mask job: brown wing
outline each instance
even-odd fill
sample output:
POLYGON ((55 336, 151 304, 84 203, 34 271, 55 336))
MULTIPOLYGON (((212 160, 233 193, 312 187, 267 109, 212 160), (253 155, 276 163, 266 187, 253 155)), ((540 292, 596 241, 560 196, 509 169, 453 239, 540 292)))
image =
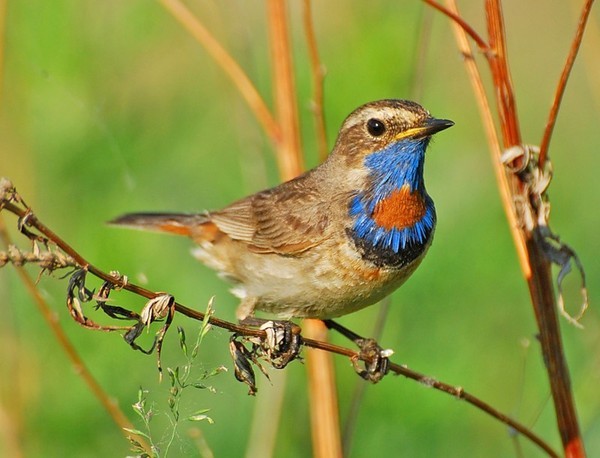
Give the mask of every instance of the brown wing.
POLYGON ((285 183, 277 187, 261 192, 236 202, 220 211, 209 213, 210 220, 222 231, 233 239, 246 242, 251 250, 261 253, 275 253, 291 255, 302 252, 321 243, 326 237, 326 229, 329 223, 327 210, 328 202, 324 202, 322 196, 302 177, 285 183))

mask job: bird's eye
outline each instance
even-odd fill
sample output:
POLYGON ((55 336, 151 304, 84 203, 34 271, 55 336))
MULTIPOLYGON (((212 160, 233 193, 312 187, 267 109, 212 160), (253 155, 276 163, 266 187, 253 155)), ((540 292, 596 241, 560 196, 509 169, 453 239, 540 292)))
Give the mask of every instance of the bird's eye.
POLYGON ((372 118, 367 121, 367 129, 369 133, 373 136, 378 137, 384 134, 386 130, 386 127, 384 123, 380 120, 375 118, 372 118))

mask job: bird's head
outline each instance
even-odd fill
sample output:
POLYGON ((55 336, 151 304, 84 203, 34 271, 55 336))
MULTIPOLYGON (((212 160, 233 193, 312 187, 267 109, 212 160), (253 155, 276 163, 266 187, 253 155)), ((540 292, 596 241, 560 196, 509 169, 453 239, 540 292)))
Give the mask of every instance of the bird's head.
POLYGON ((382 100, 363 105, 350 114, 342 126, 332 156, 343 163, 347 171, 346 177, 354 192, 349 208, 349 214, 353 220, 353 230, 356 237, 372 245, 392 249, 395 253, 407 246, 426 242, 435 224, 435 210, 432 201, 426 193, 423 178, 423 167, 426 148, 432 135, 453 125, 452 121, 434 118, 424 108, 413 102, 402 100, 382 100))
POLYGON ((431 116, 428 111, 415 102, 404 100, 387 99, 368 103, 358 108, 347 117, 340 130, 333 154, 343 156, 348 165, 360 167, 365 164, 369 157, 378 152, 389 151, 390 155, 396 154, 409 153, 423 154, 432 135, 453 125, 452 121, 444 119, 438 119, 431 116))

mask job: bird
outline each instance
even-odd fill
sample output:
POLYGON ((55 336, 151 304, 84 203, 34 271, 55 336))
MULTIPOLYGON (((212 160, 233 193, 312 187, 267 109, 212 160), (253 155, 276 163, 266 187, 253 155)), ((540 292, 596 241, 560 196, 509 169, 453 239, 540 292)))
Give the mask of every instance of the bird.
POLYGON ((240 199, 219 210, 194 213, 162 213, 150 212, 125 214, 111 221, 113 225, 163 232, 188 237, 196 244, 192 254, 233 284, 231 292, 241 300, 235 315, 241 321, 253 317, 256 311, 265 312, 279 319, 308 318, 328 320, 351 313, 378 302, 401 286, 419 266, 432 242, 437 218, 433 200, 427 193, 423 177, 425 154, 433 134, 453 126, 452 120, 434 118, 419 104, 408 100, 385 99, 367 103, 354 110, 342 124, 333 149, 321 164, 296 178, 240 199))

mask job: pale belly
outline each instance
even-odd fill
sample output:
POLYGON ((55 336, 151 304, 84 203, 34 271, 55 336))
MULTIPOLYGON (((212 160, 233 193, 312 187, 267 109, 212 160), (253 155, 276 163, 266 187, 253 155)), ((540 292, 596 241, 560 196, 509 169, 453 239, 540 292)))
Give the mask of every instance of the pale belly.
POLYGON ((221 271, 228 277, 233 278, 236 284, 232 291, 242 301, 238 310, 238 318, 243 318, 256 310, 272 313, 280 319, 299 318, 332 318, 347 314, 373 304, 393 292, 411 275, 420 263, 426 250, 416 259, 401 268, 376 267, 373 263, 363 260, 352 243, 348 242, 339 244, 325 243, 297 256, 283 256, 275 254, 259 254, 245 251, 235 259, 235 265, 221 271))

